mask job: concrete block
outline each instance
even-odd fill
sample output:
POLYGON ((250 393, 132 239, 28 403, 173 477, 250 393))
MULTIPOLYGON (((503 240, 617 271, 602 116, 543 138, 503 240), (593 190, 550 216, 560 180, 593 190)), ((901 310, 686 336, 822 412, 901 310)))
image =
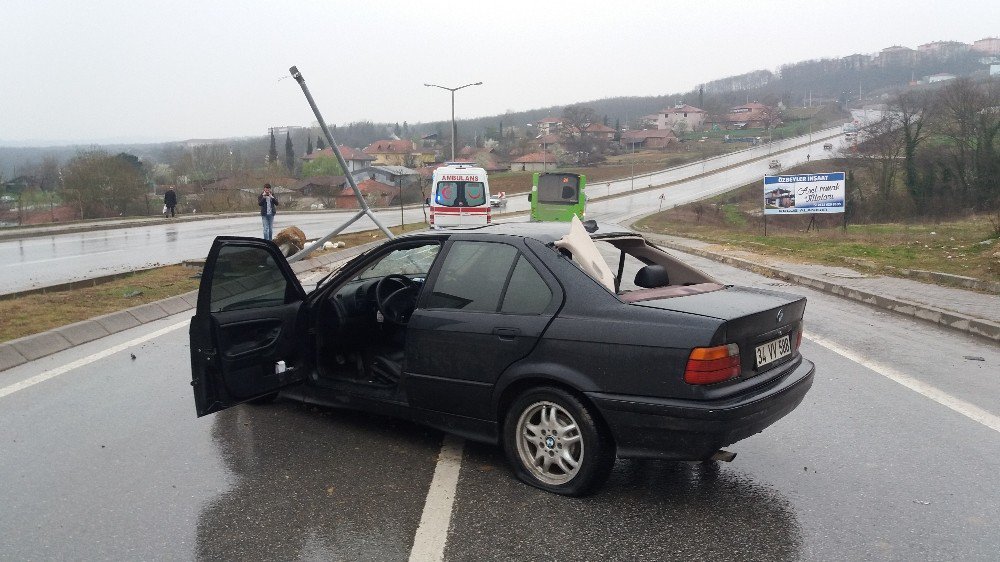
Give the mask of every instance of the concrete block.
POLYGON ((142 305, 125 310, 133 315, 139 322, 143 324, 163 318, 168 315, 164 309, 156 302, 142 305))
POLYGON ((180 296, 189 306, 189 307, 193 309, 197 307, 197 303, 198 295, 197 291, 193 292, 186 293, 180 296))
POLYGON ((17 366, 26 363, 27 359, 16 350, 13 346, 8 343, 0 344, 0 372, 17 366))
POLYGON ((17 339, 9 343, 25 358, 30 361, 67 349, 71 346, 70 342, 61 335, 53 331, 49 331, 17 339))
POLYGON ((68 341, 74 346, 94 340, 109 335, 109 332, 99 323, 91 320, 87 320, 58 328, 54 330, 68 341))
POLYGON ((92 320, 98 323, 106 329, 109 333, 117 333, 140 325, 139 321, 127 311, 121 311, 97 317, 92 320))
POLYGON ((191 309, 194 307, 186 301, 180 296, 175 296, 157 302, 168 315, 180 313, 191 309))

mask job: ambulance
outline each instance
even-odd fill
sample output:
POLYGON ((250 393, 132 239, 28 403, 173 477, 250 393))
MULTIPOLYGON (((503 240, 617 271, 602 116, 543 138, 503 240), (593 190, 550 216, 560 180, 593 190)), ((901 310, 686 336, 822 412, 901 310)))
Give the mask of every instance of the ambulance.
POLYGON ((433 171, 431 196, 428 200, 430 211, 429 217, 430 225, 434 228, 456 227, 486 225, 491 223, 491 211, 490 196, 486 171, 472 163, 449 162, 433 171))

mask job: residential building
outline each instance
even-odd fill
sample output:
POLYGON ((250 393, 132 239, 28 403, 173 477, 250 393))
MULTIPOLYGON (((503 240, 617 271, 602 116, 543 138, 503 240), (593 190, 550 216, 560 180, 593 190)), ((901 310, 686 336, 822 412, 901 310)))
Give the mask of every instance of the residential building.
POLYGON ((918 46, 918 53, 922 56, 948 57, 970 51, 971 45, 955 41, 936 41, 918 46))
POLYGON ((664 129, 674 131, 700 131, 706 118, 706 112, 699 108, 678 102, 674 107, 663 109, 657 114, 657 121, 656 125, 657 129, 664 129))
POLYGON ((475 166, 480 167, 489 172, 505 171, 509 170, 509 164, 501 160, 500 157, 493 148, 474 148, 466 145, 459 153, 461 161, 473 162, 475 166))
MULTIPOLYGON (((651 114, 640 117, 640 128, 649 128, 656 127, 658 123, 659 119, 659 114, 651 114)), ((626 122, 626 129, 628 128, 628 124, 626 122)))
POLYGON ((730 109, 726 114, 707 117, 706 122, 720 129, 729 130, 737 130, 753 128, 762 128, 775 125, 774 109, 758 102, 750 102, 730 109))
MULTIPOLYGON (((376 158, 361 151, 345 145, 338 145, 339 149, 349 169, 344 172, 349 173, 362 168, 369 166, 374 162, 376 158)), ((310 161, 322 156, 336 158, 332 148, 325 148, 302 157, 302 161, 310 161)))
POLYGON ((534 143, 540 150, 545 151, 559 148, 560 149, 562 148, 563 138, 558 134, 548 134, 546 135, 542 135, 535 139, 534 143))
POLYGON ((307 197, 334 197, 340 194, 342 190, 348 183, 346 176, 312 176, 314 177, 305 178, 293 185, 292 189, 307 197))
POLYGON ((665 148, 680 141, 672 131, 665 129, 656 129, 650 130, 628 131, 623 133, 621 137, 621 142, 623 146, 631 148, 637 148, 658 149, 665 148))
POLYGON ((560 119, 550 117, 546 117, 536 122, 537 127, 540 135, 546 135, 558 133, 562 130, 562 123, 560 119))
POLYGON ((613 140, 616 132, 613 128, 604 125, 599 123, 595 123, 584 127, 582 132, 584 135, 609 141, 613 140))
POLYGON ((927 77, 927 84, 946 81, 955 79, 957 75, 946 73, 938 73, 927 77))
POLYGON ((523 156, 512 161, 510 165, 510 171, 517 171, 544 172, 556 169, 556 164, 557 156, 551 152, 535 152, 523 156))
POLYGON ((373 165, 411 166, 422 159, 421 152, 417 151, 410 140, 379 140, 364 148, 363 152, 375 158, 373 165))
POLYGON ((916 51, 907 47, 896 45, 882 49, 878 56, 878 62, 879 66, 900 65, 911 64, 915 61, 916 51))
POLYGON ((371 180, 390 185, 395 186, 399 185, 408 186, 418 181, 419 176, 416 170, 402 166, 370 166, 352 172, 351 175, 357 183, 367 180, 371 180))
POLYGON ((1000 55, 1000 38, 990 37, 973 42, 971 49, 978 52, 990 55, 1000 55))
MULTIPOLYGON (((386 207, 399 190, 396 186, 368 179, 358 183, 357 187, 368 204, 373 207, 386 207)), ((348 185, 342 189, 335 199, 336 208, 360 208, 353 189, 348 185)))

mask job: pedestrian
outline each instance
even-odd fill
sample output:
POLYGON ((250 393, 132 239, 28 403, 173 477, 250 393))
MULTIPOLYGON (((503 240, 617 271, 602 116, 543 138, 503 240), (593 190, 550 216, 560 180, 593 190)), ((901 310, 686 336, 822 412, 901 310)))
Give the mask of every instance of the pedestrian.
POLYGON ((266 240, 272 240, 273 236, 273 222, 279 202, 272 194, 270 183, 264 183, 263 191, 258 198, 258 202, 262 219, 263 229, 263 238, 266 240))
POLYGON ((177 202, 177 197, 175 192, 173 186, 169 186, 164 196, 164 213, 165 217, 175 217, 175 209, 177 202))
POLYGON ((810 159, 810 154, 807 154, 807 161, 811 160, 810 159))

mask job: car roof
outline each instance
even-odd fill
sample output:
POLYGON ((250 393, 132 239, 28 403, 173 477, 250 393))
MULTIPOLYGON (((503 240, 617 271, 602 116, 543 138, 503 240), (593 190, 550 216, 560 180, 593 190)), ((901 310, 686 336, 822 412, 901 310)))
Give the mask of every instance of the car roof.
MULTIPOLYGON (((442 233, 474 237, 478 235, 504 235, 535 239, 545 244, 552 243, 569 233, 570 222, 553 222, 521 221, 519 222, 504 222, 468 228, 456 228, 437 233, 442 233)), ((606 223, 597 223, 598 229, 590 234, 591 238, 598 238, 616 235, 622 235, 639 236, 639 234, 620 226, 606 223)), ((415 234, 428 234, 423 232, 415 234)))

